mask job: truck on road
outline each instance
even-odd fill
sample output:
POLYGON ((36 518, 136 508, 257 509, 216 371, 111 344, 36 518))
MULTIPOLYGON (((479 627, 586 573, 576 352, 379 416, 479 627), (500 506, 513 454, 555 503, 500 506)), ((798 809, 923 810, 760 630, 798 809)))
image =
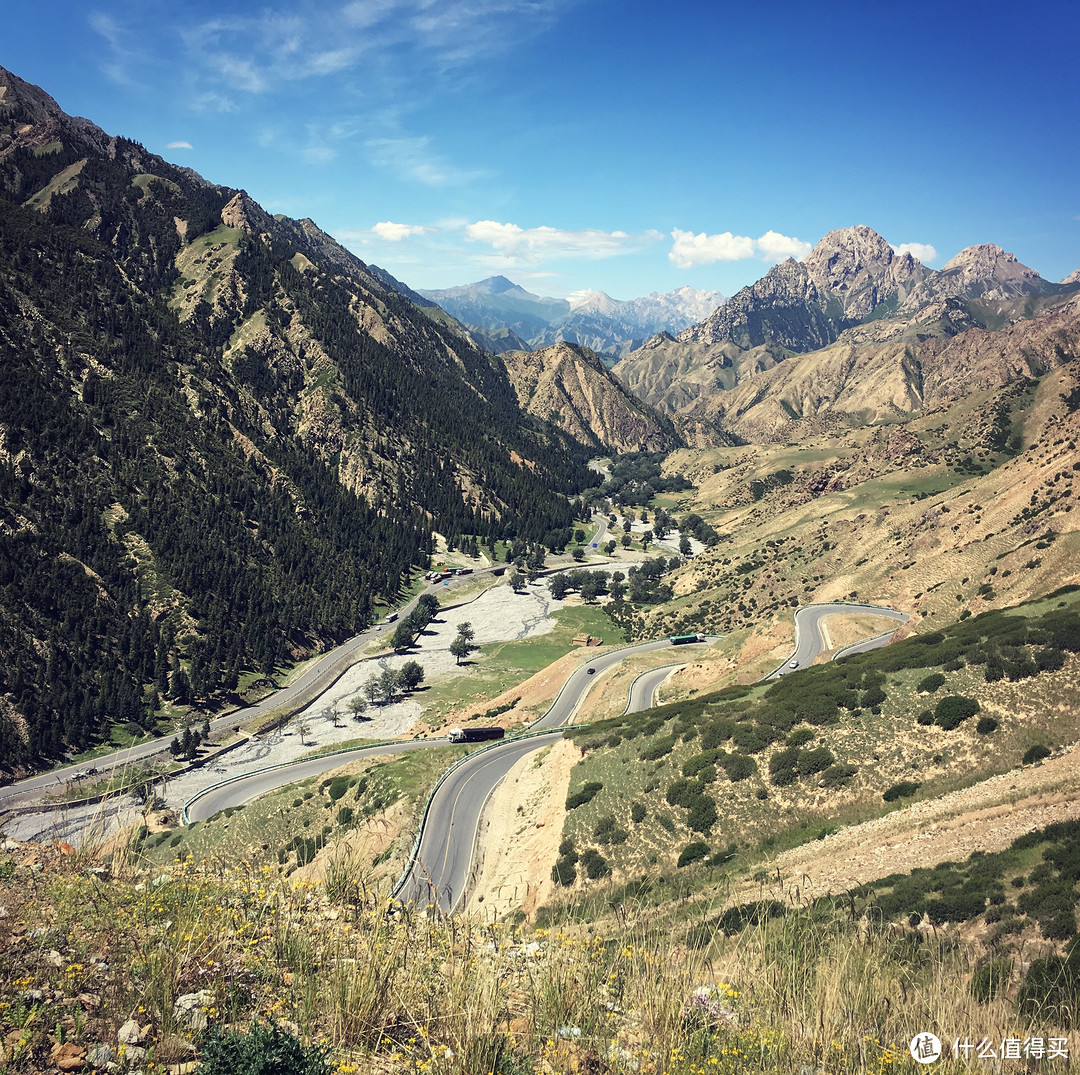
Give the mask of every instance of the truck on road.
POLYGON ((465 729, 457 728, 449 729, 447 735, 448 740, 453 743, 476 742, 502 739, 505 735, 505 728, 493 726, 487 726, 465 729))

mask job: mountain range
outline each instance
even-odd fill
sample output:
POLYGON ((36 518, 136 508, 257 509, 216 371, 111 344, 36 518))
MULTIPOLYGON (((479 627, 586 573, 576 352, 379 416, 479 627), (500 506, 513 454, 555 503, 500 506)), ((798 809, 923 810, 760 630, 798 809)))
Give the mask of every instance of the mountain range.
MULTIPOLYGON (((1067 383, 1080 343, 1080 270, 1055 285, 992 244, 969 248, 935 272, 861 225, 828 233, 803 262, 785 261, 731 299, 691 289, 620 303, 598 292, 569 301, 535 296, 501 277, 441 293, 419 292, 350 253, 311 221, 270 215, 242 190, 222 187, 63 111, 46 92, 0 70, 0 760, 8 769, 88 746, 120 726, 135 731, 191 706, 213 709, 249 680, 327 647, 393 604, 416 568, 427 565, 437 532, 455 543, 562 548, 587 508, 589 454, 802 442, 844 429, 906 423, 964 402, 963 422, 988 459, 1013 458, 1027 386, 1060 369, 1067 412, 1076 403, 1067 383), (517 344, 496 354, 486 330, 517 344), (645 335, 645 342, 609 369, 611 358, 645 335)), ((700 478, 689 456, 674 461, 700 478)))
POLYGON ((117 726, 148 727, 175 705, 216 705, 250 675, 273 675, 274 669, 350 635, 396 597, 414 568, 427 565, 435 530, 457 540, 564 543, 579 509, 571 498, 587 484, 587 446, 521 408, 505 367, 439 309, 411 301, 310 221, 271 216, 243 191, 218 186, 60 109, 48 94, 0 68, 0 679, 0 765, 10 766, 88 746, 117 726))
MULTIPOLYGON (((1072 276, 1059 284, 1047 281, 994 243, 967 248, 936 272, 906 253, 899 254, 870 227, 856 226, 827 233, 803 262, 790 259, 773 267, 762 279, 740 291, 707 318, 677 334, 659 333, 618 363, 618 376, 637 397, 683 418, 698 430, 711 426, 716 434, 748 435, 745 411, 761 402, 784 413, 783 426, 825 410, 863 422, 917 410, 923 406, 919 355, 941 349, 937 342, 964 334, 967 343, 987 339, 987 335, 1056 310, 1066 322, 1075 316, 1075 300, 1080 288, 1072 276), (838 364, 858 387, 858 402, 845 402, 838 382, 816 394, 793 388, 787 397, 772 387, 779 381, 804 379, 838 364), (892 367, 903 387, 875 403, 863 359, 871 354, 892 367), (746 385, 741 397, 728 394, 746 385)), ((952 389, 962 393, 966 385, 956 380, 952 389)))
POLYGON ((474 283, 440 290, 421 289, 419 294, 442 307, 471 331, 479 343, 495 353, 511 350, 534 350, 562 342, 581 344, 607 357, 609 365, 648 339, 659 332, 678 332, 699 322, 726 300, 721 293, 685 287, 663 294, 653 292, 647 296, 625 301, 616 300, 601 291, 590 291, 565 300, 535 295, 501 275, 474 283))

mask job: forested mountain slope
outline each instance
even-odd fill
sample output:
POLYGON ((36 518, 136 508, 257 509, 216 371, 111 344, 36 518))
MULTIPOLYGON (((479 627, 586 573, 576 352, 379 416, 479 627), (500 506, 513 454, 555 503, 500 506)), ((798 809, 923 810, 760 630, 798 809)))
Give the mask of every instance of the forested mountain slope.
POLYGON ((373 604, 394 597, 411 567, 426 562, 432 532, 540 540, 574 521, 570 495, 582 486, 584 446, 520 409, 504 368, 455 328, 433 318, 385 284, 311 222, 270 217, 243 192, 222 188, 63 112, 48 95, 0 69, 0 766, 17 766, 89 744, 116 721, 151 726, 165 701, 206 703, 232 690, 245 670, 264 671, 345 636, 370 620, 373 604))

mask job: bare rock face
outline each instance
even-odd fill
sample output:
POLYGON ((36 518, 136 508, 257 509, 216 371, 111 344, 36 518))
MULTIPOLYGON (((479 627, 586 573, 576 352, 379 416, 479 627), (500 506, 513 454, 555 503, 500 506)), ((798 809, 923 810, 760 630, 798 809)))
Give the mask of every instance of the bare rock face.
POLYGON ((555 422, 577 439, 608 451, 629 452, 668 450, 678 442, 671 423, 630 394, 606 368, 595 353, 578 345, 562 343, 533 352, 511 351, 501 355, 520 405, 530 413, 555 422))
POLYGON ((224 206, 221 212, 222 223, 229 227, 237 228, 252 234, 268 234, 273 226, 270 216, 242 189, 224 206))
POLYGON ((1080 284, 1080 268, 1078 268, 1064 278, 1061 282, 1062 285, 1080 284))
POLYGON ((1046 290, 1046 283, 1036 271, 1020 263, 1015 256, 992 243, 965 248, 948 262, 934 280, 934 291, 939 295, 952 294, 987 300, 1005 300, 1019 295, 1038 294, 1046 290))
POLYGON ((898 255, 880 235, 867 226, 859 225, 830 232, 820 240, 805 262, 808 274, 821 291, 838 300, 846 318, 861 319, 869 315, 883 302, 897 295, 906 296, 931 273, 908 253, 898 255))

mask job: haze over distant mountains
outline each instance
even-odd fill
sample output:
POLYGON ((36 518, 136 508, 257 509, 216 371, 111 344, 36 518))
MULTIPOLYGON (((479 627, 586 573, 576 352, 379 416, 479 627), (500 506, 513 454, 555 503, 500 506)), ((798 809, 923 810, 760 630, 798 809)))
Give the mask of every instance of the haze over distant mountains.
POLYGON ((658 332, 677 333, 704 319, 726 300, 719 292, 684 287, 664 294, 656 293, 626 301, 616 300, 599 290, 566 299, 535 295, 503 276, 494 276, 478 282, 440 290, 421 289, 418 294, 436 303, 467 327, 482 345, 495 353, 511 350, 533 350, 561 342, 576 343, 618 359, 658 332))

